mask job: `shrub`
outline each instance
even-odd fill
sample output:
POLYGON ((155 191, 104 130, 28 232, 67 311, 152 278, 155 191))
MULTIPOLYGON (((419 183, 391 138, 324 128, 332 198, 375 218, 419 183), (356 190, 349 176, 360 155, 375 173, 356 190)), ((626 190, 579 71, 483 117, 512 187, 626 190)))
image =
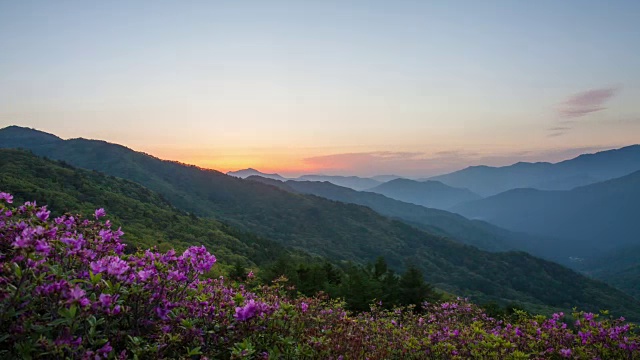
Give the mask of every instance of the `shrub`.
POLYGON ((517 313, 512 323, 491 318, 478 307, 463 300, 434 304, 423 303, 423 313, 413 312, 412 307, 387 310, 373 306, 369 312, 348 313, 341 302, 321 296, 288 298, 281 278, 271 286, 252 286, 250 275, 246 284, 230 284, 222 278, 208 279, 202 275, 210 271, 216 260, 204 247, 191 246, 181 254, 151 250, 125 254, 121 229, 113 229, 109 221, 101 221, 105 211, 98 208, 91 218, 68 214, 52 219, 48 210, 33 203, 11 208, 12 195, 0 192, 0 353, 11 358, 80 358, 84 359, 131 358, 318 358, 339 359, 362 358, 375 359, 558 358, 640 359, 639 338, 633 324, 588 313, 573 314, 578 319, 572 328, 562 321, 562 313, 548 318, 517 313))

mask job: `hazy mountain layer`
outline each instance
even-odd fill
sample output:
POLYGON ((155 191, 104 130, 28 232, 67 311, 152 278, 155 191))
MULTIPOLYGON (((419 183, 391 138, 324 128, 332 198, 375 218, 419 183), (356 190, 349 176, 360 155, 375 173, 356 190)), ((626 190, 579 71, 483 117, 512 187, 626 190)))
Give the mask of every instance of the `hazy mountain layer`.
POLYGON ((508 166, 501 167, 475 166, 441 176, 432 177, 431 180, 437 180, 451 186, 466 188, 483 196, 494 195, 511 189, 522 188, 534 188, 544 190, 568 190, 578 187, 623 176, 631 173, 640 169, 640 145, 634 145, 618 149, 598 152, 594 154, 585 154, 572 159, 556 163, 531 163, 521 162, 508 166))
POLYGON ((380 194, 364 191, 357 191, 325 182, 297 181, 291 180, 284 182, 257 176, 253 176, 246 179, 270 184, 291 192, 310 194, 345 203, 351 203, 366 206, 383 215, 398 219, 408 224, 413 225, 431 233, 448 237, 457 241, 476 246, 484 250, 493 251, 519 250, 526 249, 530 242, 538 241, 529 235, 514 233, 482 221, 474 221, 467 219, 462 216, 442 210, 433 209, 393 199, 380 194))
POLYGON ((250 176, 261 176, 261 177, 273 179, 285 181, 287 179, 283 177, 278 174, 271 174, 263 173, 257 170, 252 168, 247 168, 249 169, 245 169, 237 171, 233 171, 227 172, 227 176, 228 175, 241 178, 246 178, 250 176))
MULTIPOLYGON (((308 181, 327 181, 333 184, 359 190, 365 189, 379 185, 384 181, 372 178, 366 178, 354 176, 339 176, 317 175, 312 174, 308 175, 303 175, 297 178, 286 178, 278 174, 270 174, 264 173, 252 168, 227 172, 227 175, 242 178, 246 178, 252 176, 260 176, 264 178, 273 179, 283 181, 289 180, 308 181)), ((381 175, 380 179, 387 179, 391 180, 397 178, 393 175, 381 175)))
POLYGON ((293 180, 308 181, 327 181, 336 185, 350 188, 356 190, 362 190, 371 188, 381 184, 381 182, 370 178, 365 178, 354 176, 337 176, 315 175, 303 175, 293 180))
POLYGON ((640 299, 640 245, 635 246, 625 247, 616 250, 612 252, 586 259, 579 259, 573 266, 592 277, 602 280, 640 299))
POLYGON ((427 207, 439 209, 447 209, 464 202, 480 199, 481 197, 467 189, 457 188, 446 185, 438 181, 417 181, 406 179, 395 179, 370 189, 368 191, 378 193, 394 199, 427 207))
POLYGON ((512 190, 487 198, 455 206, 453 210, 469 218, 487 221, 510 230, 557 237, 565 240, 560 244, 555 244, 557 250, 580 256, 592 255, 630 245, 640 245, 640 223, 637 218, 640 213, 640 170, 623 177, 566 191, 546 191, 531 189, 520 189, 512 190))

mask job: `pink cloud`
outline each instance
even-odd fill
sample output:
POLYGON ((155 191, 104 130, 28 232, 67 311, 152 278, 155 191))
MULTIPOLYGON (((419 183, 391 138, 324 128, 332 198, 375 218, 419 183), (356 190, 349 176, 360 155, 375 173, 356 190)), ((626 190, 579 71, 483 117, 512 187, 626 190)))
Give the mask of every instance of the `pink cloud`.
POLYGON ((579 93, 573 95, 559 106, 557 111, 559 115, 564 118, 575 118, 584 116, 589 114, 607 109, 604 104, 614 96, 620 90, 616 87, 609 88, 595 89, 579 93))

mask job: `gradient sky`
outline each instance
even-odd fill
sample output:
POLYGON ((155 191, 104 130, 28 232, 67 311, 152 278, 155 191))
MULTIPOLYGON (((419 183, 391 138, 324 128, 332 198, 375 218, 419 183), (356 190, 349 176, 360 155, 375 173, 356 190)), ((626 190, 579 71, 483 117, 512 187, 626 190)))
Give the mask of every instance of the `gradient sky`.
POLYGON ((226 171, 249 167, 290 175, 305 173, 426 176, 477 164, 505 165, 518 161, 557 161, 585 152, 640 143, 640 1, 448 1, 54 1, 0 0, 0 127, 13 124, 37 128, 64 137, 100 138, 162 157, 226 171))

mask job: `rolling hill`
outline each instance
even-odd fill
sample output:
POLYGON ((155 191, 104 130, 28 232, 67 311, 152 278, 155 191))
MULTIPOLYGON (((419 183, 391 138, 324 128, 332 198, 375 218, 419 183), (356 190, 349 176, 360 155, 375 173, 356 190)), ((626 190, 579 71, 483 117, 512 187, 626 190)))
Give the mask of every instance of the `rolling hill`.
POLYGON ((241 170, 235 171, 231 171, 227 172, 227 176, 228 175, 241 178, 246 178, 250 176, 260 176, 266 178, 274 179, 279 180, 286 181, 287 179, 275 173, 271 174, 263 173, 255 169, 251 168, 241 170))
POLYGON ((308 175, 303 175, 296 178, 286 178, 276 173, 270 174, 251 168, 227 172, 227 175, 242 178, 247 178, 251 176, 258 176, 264 178, 282 181, 292 180, 301 181, 325 181, 336 185, 359 190, 365 189, 379 185, 385 182, 399 178, 399 176, 391 175, 381 175, 370 178, 366 178, 354 176, 339 176, 317 175, 312 174, 308 175))
POLYGON ((381 182, 377 180, 370 178, 365 178, 354 176, 338 176, 316 175, 304 175, 294 179, 300 181, 326 181, 336 185, 345 187, 350 188, 356 190, 362 190, 374 187, 381 184, 381 182))
POLYGON ((640 299, 640 245, 624 247, 608 253, 586 259, 581 259, 574 264, 575 268, 594 278, 602 280, 614 286, 639 299, 640 299))
POLYGON ((433 209, 393 199, 380 194, 364 191, 357 191, 325 182, 298 181, 292 180, 284 182, 252 175, 248 180, 258 181, 275 186, 287 191, 318 196, 332 200, 366 206, 383 215, 397 219, 433 234, 444 236, 466 244, 472 245, 484 250, 493 251, 520 250, 526 249, 531 243, 540 240, 524 234, 516 234, 485 222, 468 220, 462 216, 442 210, 433 209))
POLYGON ((586 186, 567 191, 547 191, 531 189, 521 189, 511 190, 491 197, 455 206, 454 211, 472 219, 481 219, 513 231, 519 231, 546 236, 556 236, 564 240, 564 244, 555 244, 559 251, 566 251, 568 255, 585 256, 611 251, 624 246, 639 245, 640 224, 637 220, 640 213, 640 170, 631 174, 615 179, 586 186))
POLYGON ((390 198, 431 208, 441 209, 445 210, 461 203, 480 199, 481 197, 467 189, 457 188, 446 185, 441 182, 432 180, 424 181, 418 181, 406 179, 395 179, 372 188, 367 191, 378 193, 386 196, 390 198))

